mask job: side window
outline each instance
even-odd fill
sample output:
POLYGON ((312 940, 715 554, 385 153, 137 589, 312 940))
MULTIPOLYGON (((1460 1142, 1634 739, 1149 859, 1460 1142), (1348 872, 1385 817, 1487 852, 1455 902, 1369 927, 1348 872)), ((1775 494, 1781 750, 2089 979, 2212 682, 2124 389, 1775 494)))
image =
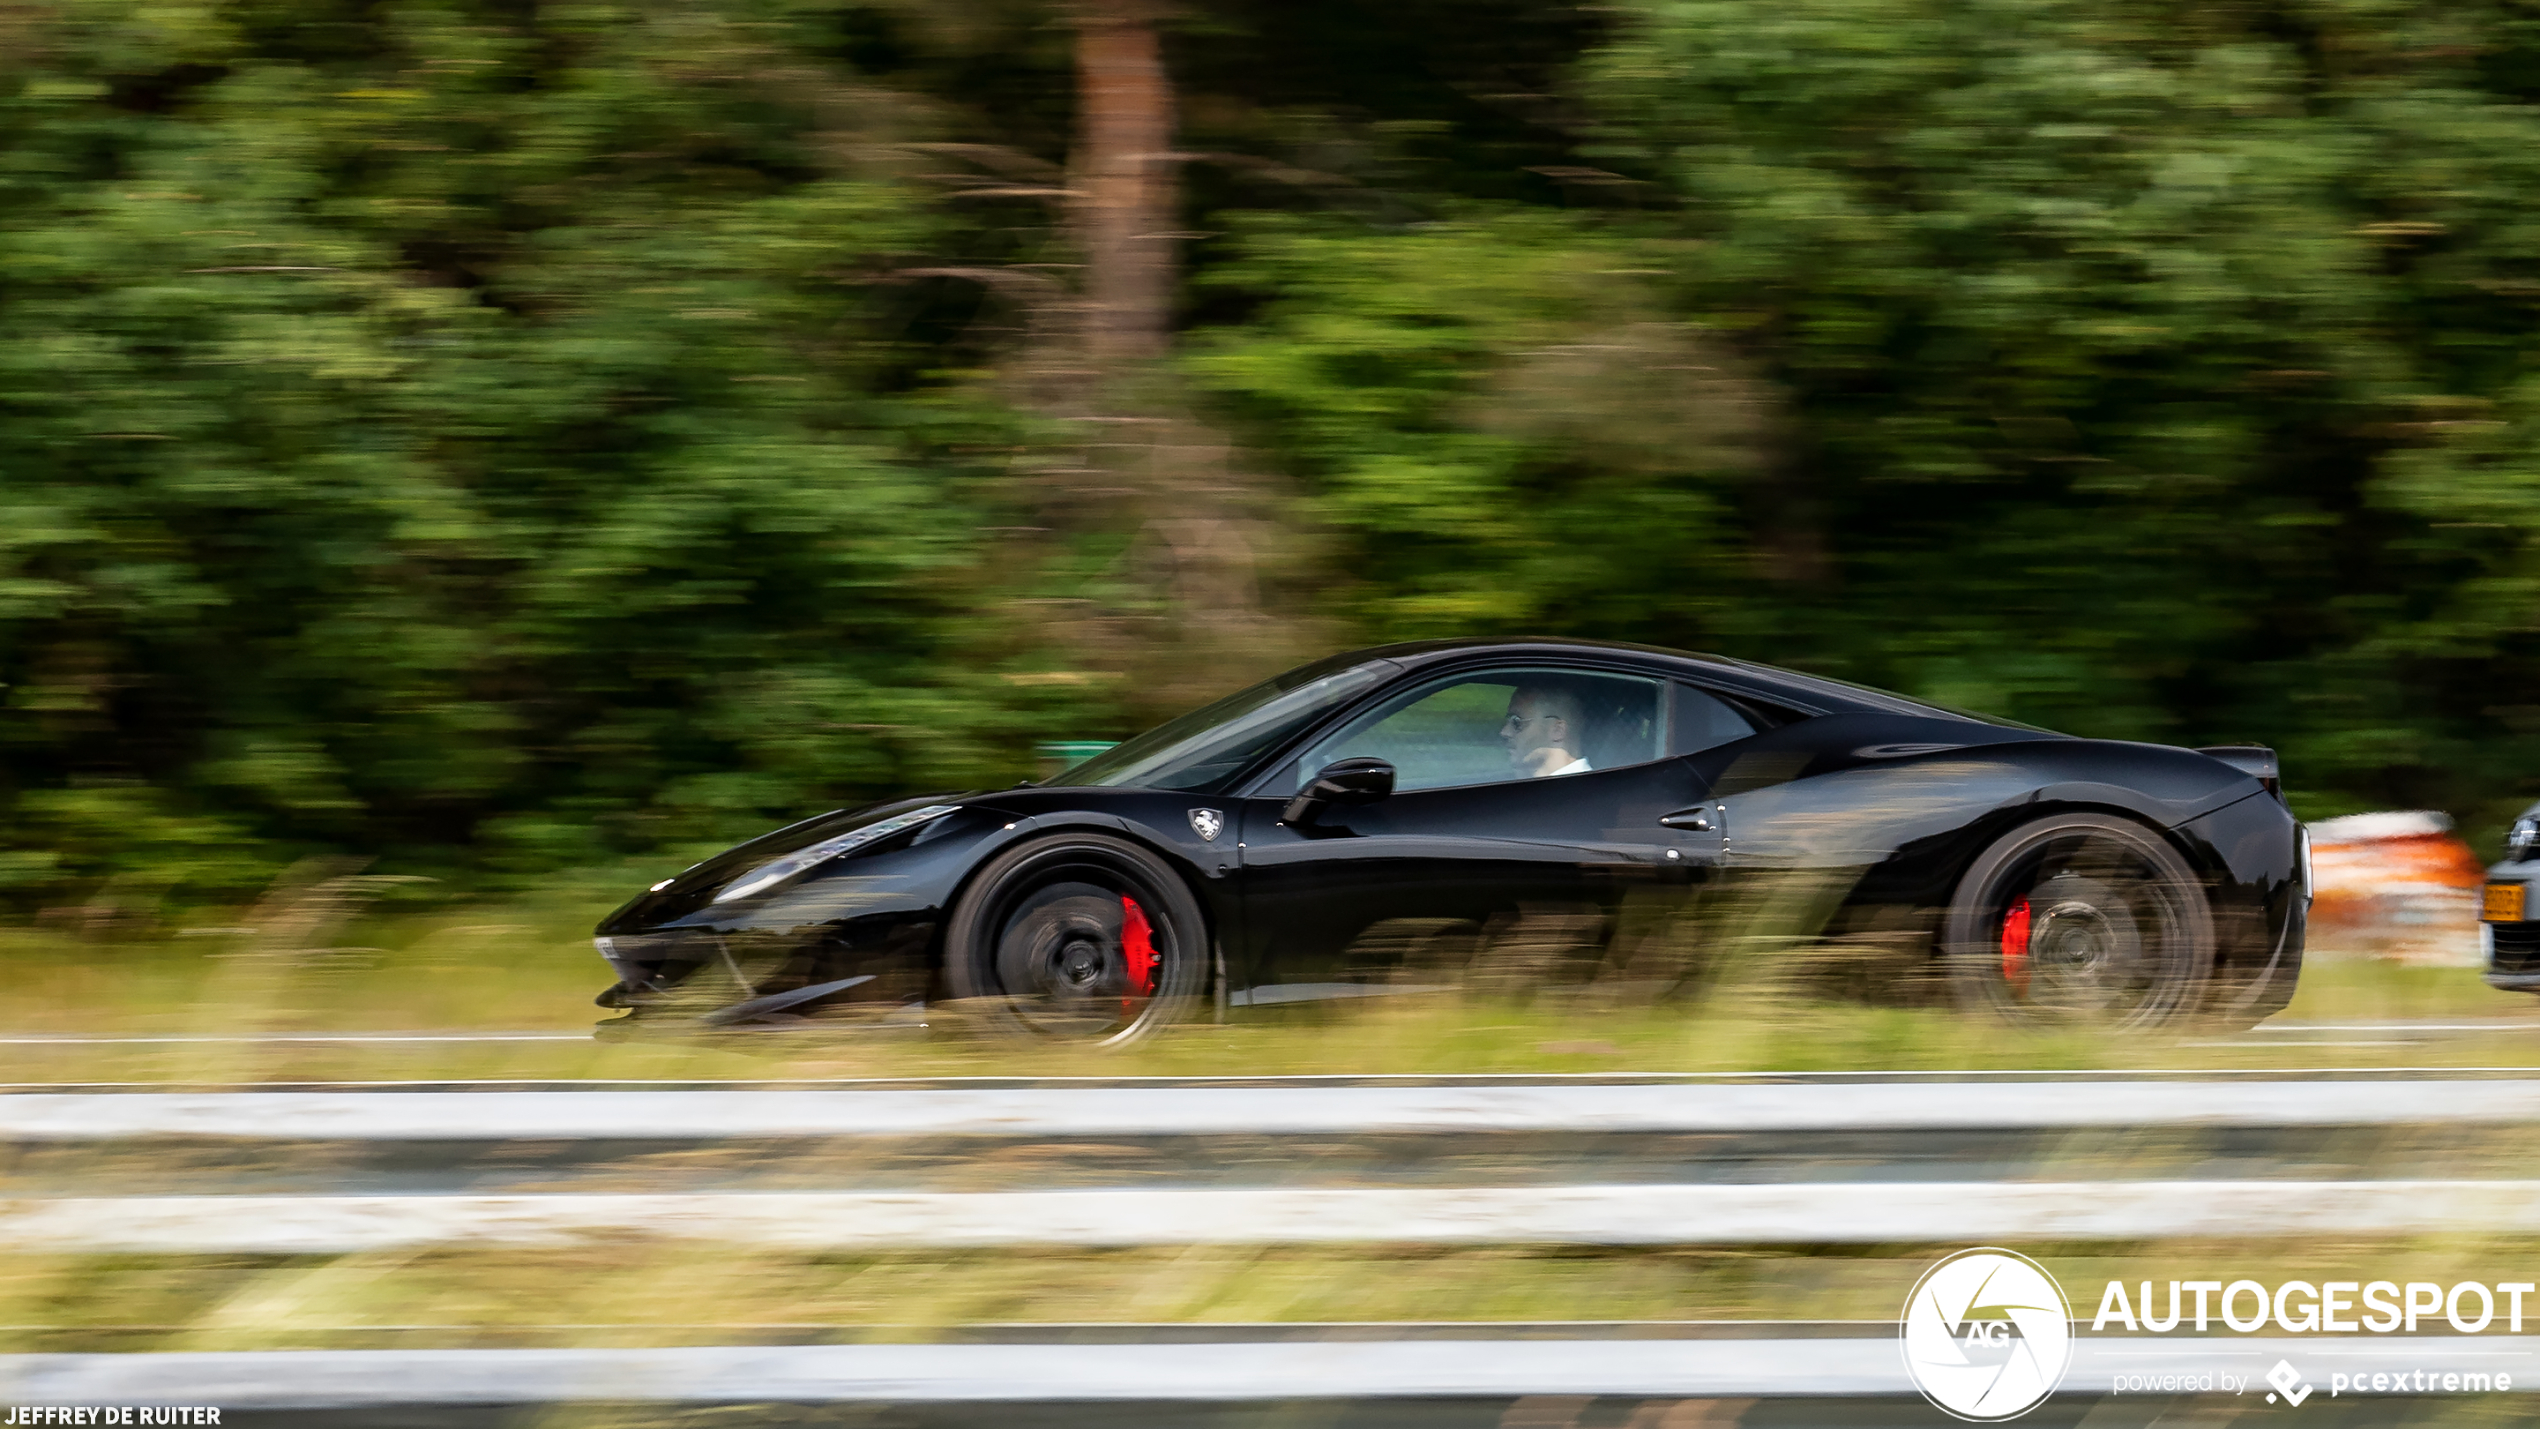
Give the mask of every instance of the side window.
POLYGON ((1542 668, 1509 668, 1460 675, 1423 687, 1379 707, 1301 756, 1296 771, 1299 786, 1330 761, 1350 757, 1381 757, 1396 766, 1396 789, 1407 791, 1567 775, 1642 763, 1661 757, 1668 747, 1666 689, 1661 681, 1593 672, 1542 668))
POLYGON ((1676 739, 1672 751, 1679 755, 1693 754, 1747 737, 1757 731, 1757 725, 1732 705, 1716 696, 1692 686, 1678 684, 1675 696, 1676 739))

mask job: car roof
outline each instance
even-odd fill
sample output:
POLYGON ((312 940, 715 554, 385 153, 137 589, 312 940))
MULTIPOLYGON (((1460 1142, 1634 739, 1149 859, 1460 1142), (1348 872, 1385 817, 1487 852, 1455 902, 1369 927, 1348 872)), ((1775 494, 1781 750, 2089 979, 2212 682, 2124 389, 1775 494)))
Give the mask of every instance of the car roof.
POLYGON ((1800 707, 1811 713, 1870 712, 1955 720, 2017 728, 2034 728, 2015 721, 1915 699, 1883 690, 1730 657, 1641 644, 1565 637, 1514 637, 1485 639, 1442 639, 1399 643, 1347 652, 1316 664, 1331 668, 1377 660, 1390 661, 1408 670, 1463 661, 1466 657, 1569 657, 1649 668, 1800 707))

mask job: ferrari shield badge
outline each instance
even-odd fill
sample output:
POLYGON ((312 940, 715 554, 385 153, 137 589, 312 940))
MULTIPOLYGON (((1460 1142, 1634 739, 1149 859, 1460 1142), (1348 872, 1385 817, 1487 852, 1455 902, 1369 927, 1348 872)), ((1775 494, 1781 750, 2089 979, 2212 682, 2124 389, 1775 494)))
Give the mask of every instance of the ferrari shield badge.
POLYGON ((1204 841, 1215 841, 1224 827, 1224 817, 1219 810, 1198 807, 1189 811, 1188 816, 1192 827, 1204 841))

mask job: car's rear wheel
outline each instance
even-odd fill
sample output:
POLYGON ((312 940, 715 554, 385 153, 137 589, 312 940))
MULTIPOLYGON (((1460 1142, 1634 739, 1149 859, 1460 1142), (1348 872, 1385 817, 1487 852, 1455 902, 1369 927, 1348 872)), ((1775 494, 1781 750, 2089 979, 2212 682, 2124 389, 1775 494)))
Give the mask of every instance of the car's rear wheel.
POLYGON ((2164 1025, 2194 1013, 2215 959, 2215 931, 2205 888, 2186 861, 2154 831, 2120 817, 2078 812, 2040 818, 2013 830, 1981 854, 1961 879, 1946 916, 1941 950, 1953 991, 1963 1007, 2029 1024, 2138 1028, 2164 1025))
POLYGON ((1201 909, 1182 878, 1153 853, 1125 840, 1094 834, 1060 834, 1019 844, 983 866, 956 905, 947 929, 945 978, 952 992, 999 1033, 1108 1045, 1124 1044, 1193 1013, 1207 984, 1209 939, 1201 909))

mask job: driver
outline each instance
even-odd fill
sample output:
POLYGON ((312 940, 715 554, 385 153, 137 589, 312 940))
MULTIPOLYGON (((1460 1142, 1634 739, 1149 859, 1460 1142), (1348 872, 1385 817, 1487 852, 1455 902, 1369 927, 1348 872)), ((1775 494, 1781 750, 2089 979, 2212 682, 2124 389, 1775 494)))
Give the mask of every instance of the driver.
POLYGON ((1554 686, 1527 686, 1513 691, 1500 733, 1510 764, 1527 777, 1550 777, 1591 771, 1591 765, 1580 753, 1585 733, 1582 702, 1574 692, 1554 686))

